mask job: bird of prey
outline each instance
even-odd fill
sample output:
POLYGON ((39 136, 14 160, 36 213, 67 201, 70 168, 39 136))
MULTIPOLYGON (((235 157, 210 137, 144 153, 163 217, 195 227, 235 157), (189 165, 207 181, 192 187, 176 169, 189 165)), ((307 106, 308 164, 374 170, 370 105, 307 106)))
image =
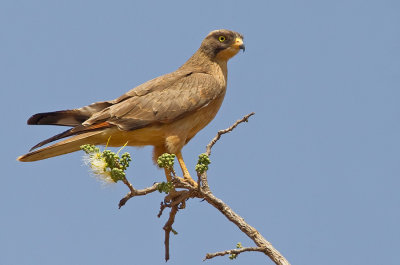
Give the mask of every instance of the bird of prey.
MULTIPOLYGON (((51 125, 70 126, 71 128, 39 143, 32 148, 29 153, 18 157, 18 161, 27 162, 41 160, 69 153, 80 150, 80 146, 85 144, 100 145, 106 145, 114 147, 126 145, 131 146, 154 146, 153 157, 154 162, 162 153, 170 153, 175 154, 180 165, 185 181, 195 184, 186 167, 180 150, 202 129, 215 117, 225 96, 227 83, 227 62, 242 49, 244 52, 243 36, 237 32, 223 29, 210 32, 202 42, 200 48, 179 68, 174 72, 155 78, 136 87, 114 100, 95 103, 76 109, 35 114, 26 121, 30 125, 51 125), (36 149, 49 143, 64 138, 68 138, 43 148, 36 149)), ((171 179, 170 172, 166 171, 167 180, 171 179)))

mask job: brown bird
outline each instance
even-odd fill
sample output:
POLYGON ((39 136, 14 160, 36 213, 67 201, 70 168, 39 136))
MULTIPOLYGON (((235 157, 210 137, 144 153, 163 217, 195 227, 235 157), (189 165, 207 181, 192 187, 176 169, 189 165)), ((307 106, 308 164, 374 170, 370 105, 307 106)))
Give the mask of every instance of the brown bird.
MULTIPOLYGON (((27 162, 41 160, 80 150, 80 146, 86 144, 100 145, 117 146, 144 146, 149 145, 154 146, 153 157, 154 162, 162 153, 172 153, 176 155, 185 179, 193 184, 195 183, 191 177, 186 167, 180 150, 202 129, 215 117, 221 105, 225 95, 227 83, 227 62, 242 49, 244 52, 243 36, 237 32, 223 29, 210 32, 190 59, 174 72, 156 78, 134 88, 115 100, 99 102, 77 109, 34 114, 27 122, 30 125, 52 125, 71 126, 72 128, 39 143, 32 148, 28 154, 18 157, 18 161, 27 162), (47 147, 31 151, 48 143, 67 137, 68 138, 47 147)), ((167 180, 171 180, 170 172, 166 171, 167 180)))

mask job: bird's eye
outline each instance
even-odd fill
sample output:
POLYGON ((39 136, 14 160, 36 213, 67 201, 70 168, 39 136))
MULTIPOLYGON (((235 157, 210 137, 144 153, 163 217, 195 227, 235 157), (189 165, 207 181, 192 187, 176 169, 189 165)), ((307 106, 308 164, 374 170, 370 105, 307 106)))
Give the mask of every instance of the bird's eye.
POLYGON ((226 39, 226 37, 224 36, 219 36, 218 40, 221 42, 224 42, 226 39))

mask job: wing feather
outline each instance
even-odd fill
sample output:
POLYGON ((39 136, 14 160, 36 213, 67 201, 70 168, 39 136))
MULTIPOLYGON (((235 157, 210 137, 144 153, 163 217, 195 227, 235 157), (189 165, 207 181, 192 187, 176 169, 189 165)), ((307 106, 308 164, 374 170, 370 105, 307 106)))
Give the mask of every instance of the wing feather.
POLYGON ((178 76, 167 75, 162 78, 156 78, 130 91, 114 101, 116 103, 95 114, 83 124, 90 125, 106 121, 111 124, 117 125, 121 130, 131 130, 141 128, 150 124, 161 123, 169 123, 181 118, 207 105, 213 100, 223 93, 225 89, 213 76, 205 73, 185 73, 178 76))

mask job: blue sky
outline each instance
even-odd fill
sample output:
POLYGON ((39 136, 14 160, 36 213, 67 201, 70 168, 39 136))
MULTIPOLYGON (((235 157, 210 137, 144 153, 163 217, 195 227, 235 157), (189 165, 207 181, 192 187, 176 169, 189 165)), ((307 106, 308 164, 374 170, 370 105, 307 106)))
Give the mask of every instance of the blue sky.
MULTIPOLYGON (((209 31, 220 28, 229 28, 245 35, 246 52, 238 55, 230 61, 228 91, 223 105, 215 120, 184 148, 183 154, 192 173, 198 155, 216 132, 252 111, 257 112, 251 121, 227 135, 214 147, 209 175, 212 190, 255 227, 293 264, 398 264, 400 209, 399 181, 400 129, 400 1, 341 0, 337 1, 124 1, 7 1, 0 2, 0 87, 2 122, 2 183, 0 187, 0 264, 14 265, 37 264, 164 264, 163 227, 167 216, 156 218, 162 195, 156 194, 131 200, 119 211, 116 204, 128 191, 122 184, 104 187, 91 176, 83 165, 81 152, 33 163, 20 163, 14 160, 36 143, 63 130, 59 127, 26 125, 27 118, 34 113, 79 107, 97 101, 113 99, 145 81, 174 70, 193 54, 209 31)), ((190 200, 187 209, 178 212, 175 228, 180 234, 171 238, 171 264, 201 264, 205 253, 233 248, 239 240, 245 246, 254 246, 238 229, 213 208, 198 200, 190 200)), ((133 183, 140 188, 162 180, 164 174, 151 164, 151 148, 127 148, 133 154, 133 166, 128 170, 133 183)), ((241 255, 234 262, 225 257, 206 262, 212 264, 265 264, 266 256, 255 253, 241 255)))

